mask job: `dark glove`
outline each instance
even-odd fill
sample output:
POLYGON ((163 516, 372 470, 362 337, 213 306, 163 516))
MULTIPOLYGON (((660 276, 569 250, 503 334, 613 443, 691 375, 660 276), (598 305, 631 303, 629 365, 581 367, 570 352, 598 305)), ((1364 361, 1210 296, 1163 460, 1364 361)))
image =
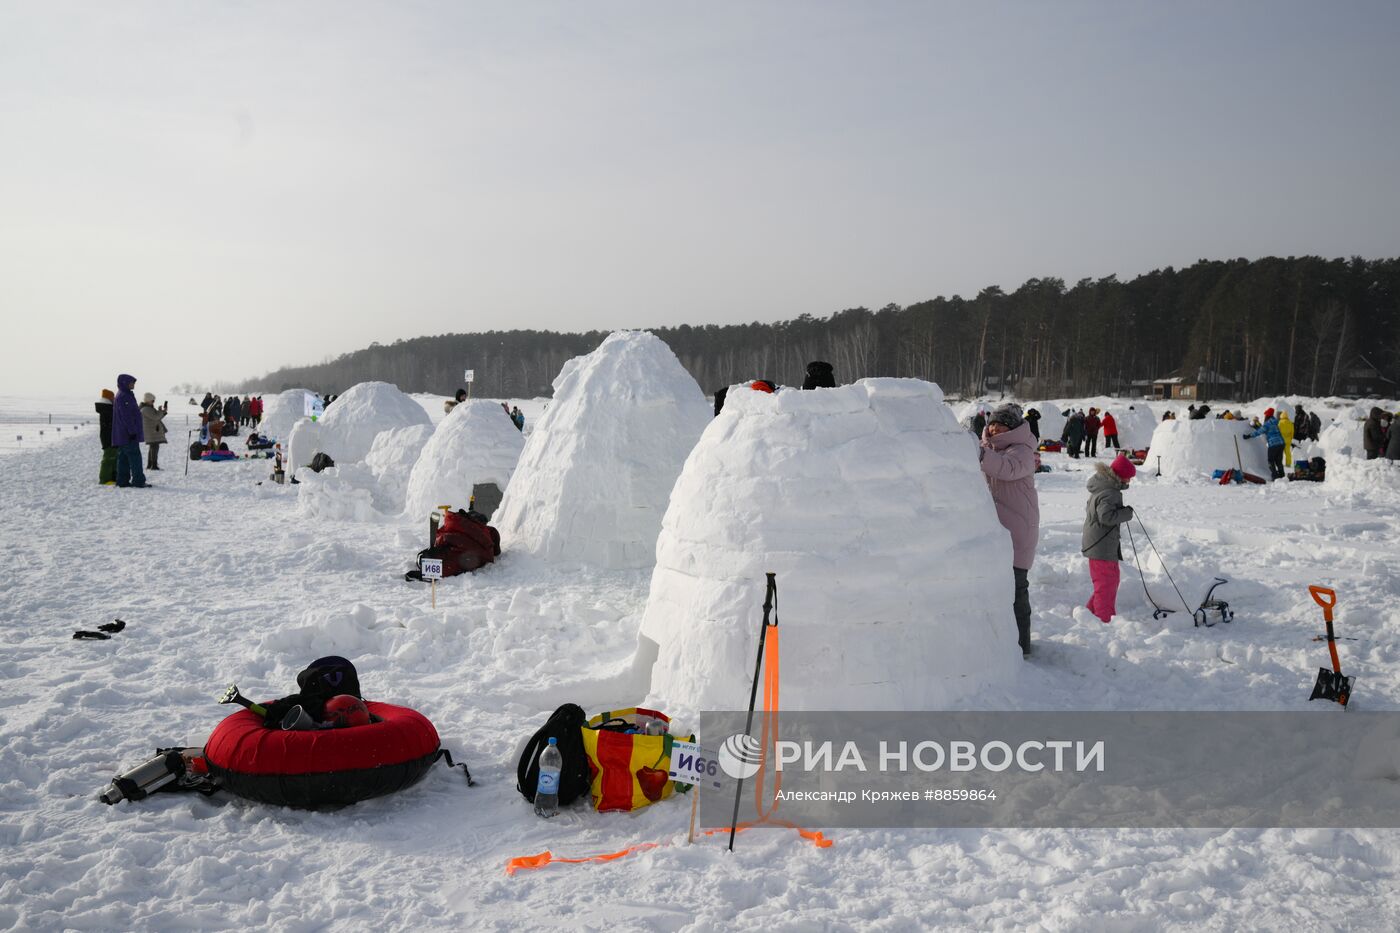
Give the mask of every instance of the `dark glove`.
POLYGON ((302 701, 300 693, 262 704, 267 711, 263 721, 264 728, 280 728, 283 719, 294 706, 301 705, 302 701))

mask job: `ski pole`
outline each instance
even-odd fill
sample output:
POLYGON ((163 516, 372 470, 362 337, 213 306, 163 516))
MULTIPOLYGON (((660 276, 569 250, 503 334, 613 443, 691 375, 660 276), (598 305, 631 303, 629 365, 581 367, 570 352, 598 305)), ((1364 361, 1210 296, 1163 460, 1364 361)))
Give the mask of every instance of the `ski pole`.
MULTIPOLYGON (((758 685, 763 659, 767 631, 770 625, 770 617, 776 595, 775 573, 770 572, 765 574, 767 581, 755 670, 744 733, 746 737, 750 735, 758 685)), ((728 848, 732 853, 736 832, 744 778, 740 777, 737 784, 728 848)), ((766 754, 765 748, 760 754, 766 754)))

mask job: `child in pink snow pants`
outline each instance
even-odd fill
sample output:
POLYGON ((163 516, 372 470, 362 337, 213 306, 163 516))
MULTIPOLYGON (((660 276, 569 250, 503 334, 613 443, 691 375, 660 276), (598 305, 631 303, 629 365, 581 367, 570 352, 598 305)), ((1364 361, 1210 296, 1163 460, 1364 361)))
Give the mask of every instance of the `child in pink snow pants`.
POLYGON ((1089 494, 1083 531, 1081 552, 1088 558, 1093 593, 1086 607, 1105 624, 1115 615, 1116 597, 1120 579, 1120 526, 1134 518, 1133 508, 1123 505, 1122 494, 1136 473, 1134 465, 1121 452, 1109 466, 1098 462, 1087 484, 1089 494))

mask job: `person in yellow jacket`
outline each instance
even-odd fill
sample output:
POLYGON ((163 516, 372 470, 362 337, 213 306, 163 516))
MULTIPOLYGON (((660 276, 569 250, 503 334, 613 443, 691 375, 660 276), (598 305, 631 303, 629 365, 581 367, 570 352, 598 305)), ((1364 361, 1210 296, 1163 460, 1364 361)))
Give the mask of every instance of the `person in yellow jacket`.
POLYGON ((1278 428, 1284 442, 1284 460, 1287 467, 1292 468, 1293 460, 1291 452, 1295 428, 1294 424, 1286 412, 1280 410, 1278 417, 1278 428))

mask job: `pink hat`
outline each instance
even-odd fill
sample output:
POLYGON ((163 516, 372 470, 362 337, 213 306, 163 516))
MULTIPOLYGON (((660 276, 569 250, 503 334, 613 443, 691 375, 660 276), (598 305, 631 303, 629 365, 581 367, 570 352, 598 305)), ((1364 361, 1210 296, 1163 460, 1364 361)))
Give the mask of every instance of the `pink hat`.
POLYGON ((1136 473, 1136 468, 1127 458, 1124 454, 1120 453, 1111 464, 1112 471, 1121 479, 1125 481, 1132 479, 1136 473))

